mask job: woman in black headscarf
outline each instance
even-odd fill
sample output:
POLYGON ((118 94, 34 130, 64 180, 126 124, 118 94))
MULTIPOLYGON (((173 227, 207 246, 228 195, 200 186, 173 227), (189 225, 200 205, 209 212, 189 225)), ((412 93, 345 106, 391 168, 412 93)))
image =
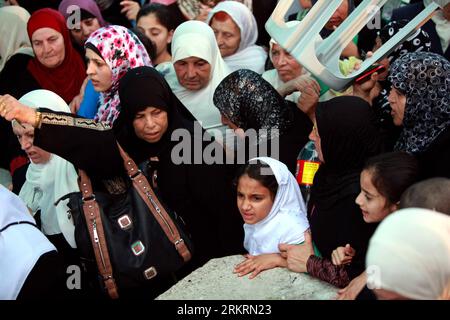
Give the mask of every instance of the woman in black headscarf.
POLYGON ((368 242, 376 226, 364 222, 361 210, 354 201, 360 192, 360 174, 366 159, 379 153, 380 149, 380 143, 378 131, 373 123, 373 115, 370 105, 359 97, 347 96, 341 96, 319 104, 315 114, 317 122, 309 138, 314 141, 320 159, 322 163, 314 178, 310 201, 308 205, 308 216, 311 228, 312 238, 323 258, 313 255, 313 250, 305 250, 300 246, 288 253, 288 267, 290 256, 300 256, 301 266, 296 266, 295 271, 306 271, 311 275, 339 287, 345 287, 355 277, 365 270, 365 253, 368 246, 368 242), (334 266, 331 261, 331 254, 336 246, 344 246, 349 243, 356 251, 351 265, 341 266, 334 266))
MULTIPOLYGON (((265 80, 258 74, 250 70, 242 69, 234 72, 224 78, 214 92, 214 103, 222 115, 222 122, 234 130, 241 129, 245 131, 252 129, 256 130, 257 135, 255 143, 259 146, 267 143, 268 149, 268 156, 274 156, 273 150, 269 146, 279 146, 279 160, 288 166, 289 170, 295 174, 297 155, 308 140, 308 136, 313 124, 306 114, 299 110, 295 104, 286 100, 265 80)), ((255 147, 250 140, 248 148, 255 147)))
POLYGON ((389 97, 389 102, 392 108, 393 121, 395 125, 403 127, 394 149, 400 151, 405 151, 414 155, 418 158, 422 179, 440 176, 450 178, 450 62, 438 54, 427 52, 407 53, 395 61, 390 70, 389 81, 393 84, 389 97))
POLYGON ((71 162, 77 167, 86 171, 91 179, 94 190, 103 189, 112 194, 120 194, 126 190, 126 178, 122 160, 116 143, 116 139, 137 164, 150 159, 146 166, 154 186, 165 204, 181 216, 191 234, 195 249, 193 257, 187 269, 198 267, 212 258, 243 252, 243 234, 241 218, 234 203, 231 180, 227 175, 226 166, 219 164, 209 164, 203 155, 208 150, 216 150, 218 159, 220 155, 220 145, 203 141, 204 130, 199 126, 195 128, 190 114, 172 92, 163 77, 152 67, 139 67, 129 71, 121 80, 119 88, 120 98, 123 104, 123 109, 114 127, 114 131, 104 124, 62 113, 51 113, 44 109, 40 110, 40 123, 35 123, 36 113, 13 101, 11 97, 0 97, 4 102, 2 116, 14 115, 17 121, 33 124, 36 128, 34 144, 50 152, 57 154, 71 162), (183 137, 180 143, 177 136, 183 137))

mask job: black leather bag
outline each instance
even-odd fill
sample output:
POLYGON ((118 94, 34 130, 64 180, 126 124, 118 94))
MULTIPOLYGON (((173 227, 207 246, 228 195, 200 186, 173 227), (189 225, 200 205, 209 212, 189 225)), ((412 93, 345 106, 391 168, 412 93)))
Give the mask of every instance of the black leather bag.
POLYGON ((131 158, 118 146, 130 179, 130 185, 126 193, 119 195, 113 195, 106 192, 97 192, 93 193, 90 181, 86 174, 81 170, 79 182, 81 193, 75 193, 70 196, 69 204, 75 225, 75 238, 82 261, 89 262, 96 262, 98 271, 111 298, 117 298, 121 289, 132 289, 150 285, 159 279, 166 277, 178 270, 191 258, 192 244, 188 235, 184 230, 184 223, 175 213, 168 210, 162 205, 154 191, 150 186, 145 176, 137 167, 131 158))

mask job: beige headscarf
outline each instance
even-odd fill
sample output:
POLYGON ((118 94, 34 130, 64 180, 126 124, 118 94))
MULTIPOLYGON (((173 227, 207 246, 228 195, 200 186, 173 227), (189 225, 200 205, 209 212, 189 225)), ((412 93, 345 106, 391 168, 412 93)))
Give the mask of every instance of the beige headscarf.
POLYGON ((1 33, 0 42, 0 72, 2 71, 6 63, 10 57, 17 53, 24 53, 33 56, 31 45, 27 32, 27 23, 31 15, 23 8, 19 6, 6 6, 0 8, 0 35, 1 33))
POLYGON ((370 241, 366 259, 368 278, 367 283, 369 287, 385 289, 399 294, 407 298, 419 300, 442 299, 450 299, 450 217, 446 215, 426 209, 409 208, 400 210, 389 216, 380 224, 370 241))
POLYGON ((196 91, 189 90, 180 85, 173 67, 169 73, 165 75, 166 80, 177 97, 193 115, 198 120, 202 122, 202 125, 206 130, 223 127, 219 111, 214 106, 213 99, 214 91, 219 84, 230 72, 221 56, 213 31, 206 23, 198 21, 187 21, 178 26, 174 33, 171 47, 172 51, 172 62, 175 63, 180 60, 190 57, 198 57, 208 62, 211 66, 211 73, 209 82, 206 87, 196 91))

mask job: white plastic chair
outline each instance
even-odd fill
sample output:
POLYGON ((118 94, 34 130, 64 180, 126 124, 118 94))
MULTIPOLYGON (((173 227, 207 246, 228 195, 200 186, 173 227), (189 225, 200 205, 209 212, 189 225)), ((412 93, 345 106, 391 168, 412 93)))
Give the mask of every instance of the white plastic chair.
POLYGON ((295 0, 280 0, 265 26, 272 38, 293 56, 301 65, 331 88, 337 90, 341 90, 351 85, 353 79, 363 73, 369 67, 386 56, 421 26, 429 20, 439 5, 433 2, 390 39, 369 58, 364 61, 359 69, 346 76, 342 74, 339 68, 339 59, 342 51, 367 23, 370 22, 387 0, 364 0, 343 22, 329 37, 323 40, 319 33, 339 6, 343 0, 319 0, 311 9, 299 25, 292 27, 287 27, 284 18, 295 0))

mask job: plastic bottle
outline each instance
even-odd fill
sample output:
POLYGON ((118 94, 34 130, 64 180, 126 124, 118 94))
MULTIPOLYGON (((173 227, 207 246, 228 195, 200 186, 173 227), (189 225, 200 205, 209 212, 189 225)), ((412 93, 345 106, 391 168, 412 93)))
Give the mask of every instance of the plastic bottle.
POLYGON ((320 163, 316 149, 313 141, 308 141, 298 155, 297 160, 296 179, 299 184, 303 198, 307 205, 310 197, 310 190, 313 183, 314 176, 318 169, 319 169, 320 163))

